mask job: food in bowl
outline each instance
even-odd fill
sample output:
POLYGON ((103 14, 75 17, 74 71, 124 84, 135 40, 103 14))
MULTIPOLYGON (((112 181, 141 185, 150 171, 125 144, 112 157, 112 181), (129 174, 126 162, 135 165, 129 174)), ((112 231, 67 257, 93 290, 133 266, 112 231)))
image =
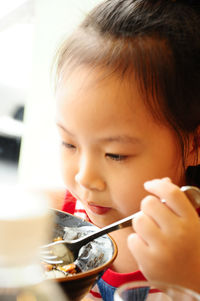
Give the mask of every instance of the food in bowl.
MULTIPOLYGON (((71 276, 78 273, 85 272, 89 270, 97 267, 104 264, 111 259, 112 255, 110 252, 106 251, 112 248, 112 241, 107 239, 107 234, 102 236, 88 243, 80 249, 77 259, 74 262, 73 258, 73 254, 62 244, 55 245, 51 247, 52 253, 57 256, 63 260, 63 264, 44 264, 45 270, 45 277, 49 279, 50 278, 57 278, 62 277, 71 276)), ((53 241, 62 240, 74 240, 87 235, 92 232, 99 228, 88 226, 84 226, 80 227, 63 227, 64 232, 63 236, 56 237, 53 241)))
MULTIPOLYGON (((56 281, 61 287, 66 294, 69 300, 78 301, 82 300, 100 276, 112 263, 115 259, 117 255, 117 248, 116 244, 112 238, 108 235, 104 235, 104 238, 102 242, 102 248, 105 255, 103 261, 96 258, 95 252, 85 252, 89 249, 86 249, 82 256, 81 262, 85 268, 85 269, 79 272, 79 271, 74 274, 69 275, 65 276, 62 272, 62 277, 58 276, 53 279, 47 279, 47 281, 56 281)), ((55 209, 51 209, 51 213, 55 219, 55 224, 52 239, 59 237, 64 237, 66 232, 65 227, 68 227, 67 233, 71 235, 69 230, 73 228, 78 228, 78 230, 83 230, 82 226, 83 227, 89 227, 89 230, 94 231, 98 228, 94 226, 94 225, 82 219, 65 212, 55 209)), ((99 249, 99 244, 96 244, 97 239, 98 241, 103 238, 102 237, 95 239, 95 245, 93 240, 92 244, 91 249, 99 249)), ((84 247, 79 251, 83 253, 84 247)))

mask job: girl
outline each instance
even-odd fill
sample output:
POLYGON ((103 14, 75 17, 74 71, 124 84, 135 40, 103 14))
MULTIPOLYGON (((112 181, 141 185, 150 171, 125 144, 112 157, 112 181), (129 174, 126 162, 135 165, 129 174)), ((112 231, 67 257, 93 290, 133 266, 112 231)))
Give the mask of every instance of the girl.
POLYGON ((118 245, 118 255, 111 269, 106 271, 91 292, 94 300, 112 300, 115 288, 125 282, 142 279, 159 280, 176 283, 198 291, 200 287, 200 223, 197 213, 178 187, 186 184, 199 185, 200 105, 200 32, 199 1, 143 0, 107 0, 95 8, 61 48, 57 58, 57 78, 56 89, 57 111, 57 123, 62 141, 62 159, 63 175, 68 191, 63 209, 71 213, 79 212, 86 215, 95 225, 102 227, 140 210, 140 204, 143 213, 134 222, 134 235, 131 227, 111 233, 118 245), (159 202, 162 197, 166 199, 166 204, 159 202), (126 243, 129 236, 130 251, 126 243), (156 178, 161 180, 148 181, 156 178))

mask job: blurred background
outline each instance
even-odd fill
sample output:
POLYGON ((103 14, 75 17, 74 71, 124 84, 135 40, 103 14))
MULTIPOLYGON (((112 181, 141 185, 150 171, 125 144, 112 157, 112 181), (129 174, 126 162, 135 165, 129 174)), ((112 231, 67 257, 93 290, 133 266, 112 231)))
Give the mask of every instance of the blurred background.
POLYGON ((96 5, 101 0, 7 0, 5 1, 0 1, 0 182, 20 182, 25 184, 42 185, 49 187, 55 191, 64 189, 60 170, 59 145, 55 121, 53 82, 51 75, 52 62, 56 51, 60 44, 74 29, 92 7, 96 5))

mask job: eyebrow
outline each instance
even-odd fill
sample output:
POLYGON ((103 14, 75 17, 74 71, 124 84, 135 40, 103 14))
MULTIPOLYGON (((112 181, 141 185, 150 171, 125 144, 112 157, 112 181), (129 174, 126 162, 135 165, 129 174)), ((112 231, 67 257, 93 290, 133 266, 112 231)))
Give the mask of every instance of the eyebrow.
POLYGON ((124 143, 128 143, 132 144, 139 143, 139 139, 137 139, 137 138, 125 135, 121 135, 117 136, 113 136, 100 139, 100 141, 105 142, 105 143, 108 142, 113 142, 124 143))
POLYGON ((56 125, 64 131, 71 136, 75 136, 63 126, 59 123, 57 121, 56 125))
MULTIPOLYGON (((98 141, 101 141, 103 143, 115 142, 120 143, 126 143, 133 144, 140 143, 140 140, 138 138, 129 136, 127 135, 120 135, 116 136, 112 136, 98 139, 100 140, 98 141)), ((58 128, 59 127, 64 131, 71 136, 75 136, 63 126, 59 123, 57 123, 58 128)))

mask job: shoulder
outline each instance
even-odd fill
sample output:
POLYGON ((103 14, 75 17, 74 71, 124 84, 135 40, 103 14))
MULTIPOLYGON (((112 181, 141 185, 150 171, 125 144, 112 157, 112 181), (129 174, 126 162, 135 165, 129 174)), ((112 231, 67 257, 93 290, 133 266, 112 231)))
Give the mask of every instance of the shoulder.
POLYGON ((62 210, 71 214, 74 214, 75 212, 76 202, 77 202, 76 198, 73 197, 71 193, 67 190, 65 196, 63 205, 62 210))
POLYGON ((74 197, 69 191, 66 191, 66 193, 63 206, 62 209, 62 211, 69 213, 76 216, 80 218, 91 222, 81 202, 74 197))
POLYGON ((141 271, 139 270, 129 273, 120 273, 116 272, 111 269, 108 269, 102 276, 102 280, 110 285, 114 287, 118 287, 125 283, 133 281, 139 281, 146 280, 141 271))

